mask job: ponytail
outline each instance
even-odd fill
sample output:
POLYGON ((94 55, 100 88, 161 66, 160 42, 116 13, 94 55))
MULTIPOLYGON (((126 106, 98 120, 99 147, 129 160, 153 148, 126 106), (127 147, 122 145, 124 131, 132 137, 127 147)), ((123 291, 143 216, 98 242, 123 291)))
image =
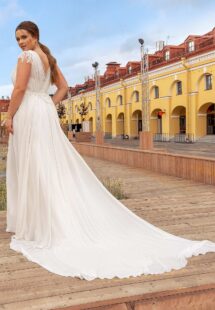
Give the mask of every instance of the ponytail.
POLYGON ((52 55, 48 47, 43 44, 39 42, 38 42, 40 47, 45 54, 47 55, 51 71, 51 82, 53 85, 55 81, 56 81, 58 73, 57 74, 56 66, 57 62, 55 58, 52 55))

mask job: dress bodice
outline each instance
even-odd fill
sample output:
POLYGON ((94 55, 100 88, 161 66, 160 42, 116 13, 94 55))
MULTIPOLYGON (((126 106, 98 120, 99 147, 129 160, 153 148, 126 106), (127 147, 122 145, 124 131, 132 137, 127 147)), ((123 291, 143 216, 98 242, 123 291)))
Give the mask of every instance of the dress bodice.
MULTIPOLYGON (((30 76, 26 90, 27 90, 40 93, 48 93, 51 82, 50 79, 50 67, 47 72, 45 72, 43 63, 38 53, 32 50, 27 50, 29 51, 24 51, 18 56, 18 60, 20 57, 23 61, 30 62, 32 65, 30 76)), ((14 86, 16 80, 16 76, 17 66, 16 66, 12 74, 12 80, 14 86)))

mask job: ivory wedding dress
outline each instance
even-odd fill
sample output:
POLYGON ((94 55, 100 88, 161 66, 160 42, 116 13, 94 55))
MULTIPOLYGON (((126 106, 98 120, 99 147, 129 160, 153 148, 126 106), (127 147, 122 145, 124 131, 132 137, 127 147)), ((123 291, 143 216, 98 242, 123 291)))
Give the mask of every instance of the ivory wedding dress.
MULTIPOLYGON (((6 231, 16 233, 11 237, 10 248, 23 254, 27 259, 40 265, 51 272, 64 276, 70 276, 88 280, 118 277, 123 278, 145 274, 157 274, 184 267, 187 263, 186 258, 208 252, 215 252, 215 243, 207 240, 195 241, 186 239, 172 235, 152 225, 139 217, 127 208, 111 194, 99 180, 84 160, 69 141, 61 129, 55 105, 48 93, 50 85, 50 69, 46 74, 42 61, 36 52, 29 50, 21 53, 19 57, 24 61, 32 63, 31 73, 27 88, 21 104, 13 119, 14 135, 10 134, 7 161, 7 226, 6 231)), ((16 78, 16 70, 13 71, 13 84, 16 78)))

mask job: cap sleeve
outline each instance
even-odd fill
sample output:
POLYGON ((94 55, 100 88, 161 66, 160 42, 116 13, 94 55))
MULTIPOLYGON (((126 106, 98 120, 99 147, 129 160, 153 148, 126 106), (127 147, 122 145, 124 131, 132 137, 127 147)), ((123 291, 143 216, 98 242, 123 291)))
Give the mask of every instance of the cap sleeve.
POLYGON ((33 63, 33 56, 31 52, 32 51, 23 51, 18 57, 19 60, 20 58, 22 62, 31 63, 33 63))

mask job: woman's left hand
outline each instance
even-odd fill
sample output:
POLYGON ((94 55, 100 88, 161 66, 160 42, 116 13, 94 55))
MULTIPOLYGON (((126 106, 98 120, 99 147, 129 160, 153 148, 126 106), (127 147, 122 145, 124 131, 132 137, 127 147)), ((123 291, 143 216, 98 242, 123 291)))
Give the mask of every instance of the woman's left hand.
POLYGON ((9 135, 9 133, 13 134, 13 119, 12 118, 8 118, 6 121, 5 126, 8 133, 9 135))

